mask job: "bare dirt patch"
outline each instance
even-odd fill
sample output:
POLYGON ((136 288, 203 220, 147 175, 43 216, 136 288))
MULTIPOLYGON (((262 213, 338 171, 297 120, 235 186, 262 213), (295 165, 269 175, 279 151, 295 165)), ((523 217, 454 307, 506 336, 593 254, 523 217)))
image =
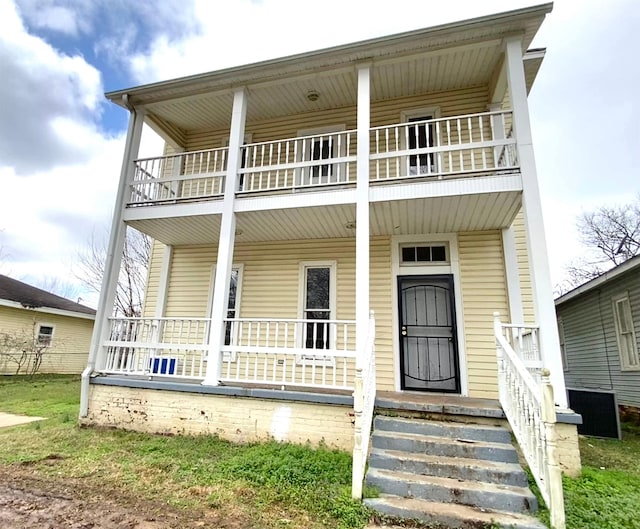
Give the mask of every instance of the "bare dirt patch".
POLYGON ((218 528, 238 529, 250 527, 236 519, 225 519, 217 511, 179 510, 168 505, 119 496, 116 491, 98 491, 90 484, 86 484, 76 478, 72 480, 34 474, 30 469, 18 465, 0 466, 0 529, 175 529, 218 528))

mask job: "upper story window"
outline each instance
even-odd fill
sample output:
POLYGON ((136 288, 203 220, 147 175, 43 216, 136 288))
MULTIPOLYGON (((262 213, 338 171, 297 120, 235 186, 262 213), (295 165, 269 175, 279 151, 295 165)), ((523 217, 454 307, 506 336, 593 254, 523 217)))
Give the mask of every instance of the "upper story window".
POLYGON ((39 325, 37 337, 37 345, 43 347, 47 347, 51 346, 54 331, 54 327, 50 325, 39 325))
POLYGON ((629 297, 627 292, 612 298, 613 310, 616 334, 621 363, 622 370, 640 370, 640 361, 635 333, 634 325, 629 297))
MULTIPOLYGON (((410 150, 430 148, 438 145, 436 138, 436 132, 434 124, 431 120, 439 117, 439 112, 437 108, 430 108, 403 112, 402 117, 402 122, 407 123, 404 139, 405 147, 410 150)), ((433 152, 410 155, 406 158, 406 174, 409 176, 427 176, 438 172, 436 156, 433 152)))
POLYGON ((298 161, 311 162, 300 169, 297 181, 298 185, 312 185, 336 183, 344 179, 344 169, 335 163, 320 163, 324 160, 329 160, 337 158, 346 154, 346 144, 339 133, 345 130, 344 124, 320 128, 303 130, 298 131, 298 136, 302 139, 298 140, 298 161))
POLYGON ((421 264, 436 263, 448 263, 448 257, 447 246, 444 244, 432 244, 430 245, 403 245, 401 248, 401 258, 402 264, 408 264, 417 263, 421 264))

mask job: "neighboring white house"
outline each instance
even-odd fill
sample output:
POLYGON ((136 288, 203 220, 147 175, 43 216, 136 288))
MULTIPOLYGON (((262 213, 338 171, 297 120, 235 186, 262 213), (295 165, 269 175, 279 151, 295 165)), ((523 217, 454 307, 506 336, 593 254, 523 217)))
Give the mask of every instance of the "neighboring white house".
MULTIPOLYGON (((265 438, 326 444, 354 451, 354 495, 359 497, 376 392, 388 392, 401 398, 429 395, 444 397, 499 399, 518 438, 538 443, 531 453, 547 455, 557 412, 567 405, 530 127, 527 97, 542 62, 545 50, 527 50, 552 5, 548 4, 108 93, 106 97, 131 113, 106 271, 88 365, 83 377, 81 421, 156 432, 216 434, 238 442, 265 438), (142 318, 112 317, 126 227, 135 228, 155 239, 142 318), (140 159, 138 153, 143 123, 152 127, 167 142, 164 156, 140 159), (537 383, 548 370, 558 406, 554 407, 549 385, 537 383)), ((577 454, 575 426, 561 438, 569 453, 577 454)))
POLYGON ((85 367, 95 318, 95 310, 6 276, 0 274, 0 374, 24 374, 32 372, 34 368, 40 373, 81 373, 85 367))

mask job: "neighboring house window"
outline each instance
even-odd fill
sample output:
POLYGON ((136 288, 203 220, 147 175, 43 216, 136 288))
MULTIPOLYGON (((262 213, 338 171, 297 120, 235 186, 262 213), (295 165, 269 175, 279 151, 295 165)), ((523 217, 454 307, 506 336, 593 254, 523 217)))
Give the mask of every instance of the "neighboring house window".
POLYGON ((401 248, 401 258, 403 264, 420 263, 444 263, 448 262, 447 253, 447 246, 443 244, 434 244, 432 245, 403 245, 401 248))
MULTIPOLYGON (((302 263, 302 319, 307 320, 303 325, 301 348, 318 350, 330 349, 335 338, 332 334, 331 326, 327 320, 334 320, 335 302, 335 263, 302 263)), ((321 355, 304 356, 303 360, 333 361, 332 357, 326 357, 321 355)))
POLYGON ((622 370, 640 370, 640 362, 631 310, 628 293, 613 298, 613 309, 617 341, 621 362, 622 370))
POLYGON ((37 345, 47 347, 51 346, 54 331, 54 327, 49 325, 39 325, 37 339, 37 345))
POLYGON ((559 339, 561 354, 561 358, 564 371, 568 370, 568 361, 566 351, 565 340, 564 323, 561 317, 557 317, 557 324, 559 339))

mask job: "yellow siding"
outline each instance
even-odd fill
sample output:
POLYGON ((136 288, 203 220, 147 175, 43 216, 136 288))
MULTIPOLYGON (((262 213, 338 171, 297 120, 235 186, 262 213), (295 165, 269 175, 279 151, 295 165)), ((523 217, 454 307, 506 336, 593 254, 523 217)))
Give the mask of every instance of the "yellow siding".
POLYGON ((524 323, 531 324, 535 324, 535 315, 533 306, 532 289, 528 253, 526 228, 524 222, 524 214, 521 208, 513 223, 516 245, 516 249, 520 284, 523 307, 524 323))
POLYGON ((155 313, 161 271, 164 251, 165 246, 161 243, 154 240, 153 242, 147 277, 147 282, 143 307, 143 315, 146 317, 153 317, 155 313))
POLYGON ((461 233, 458 238, 459 244, 460 282, 463 305, 463 312, 469 388, 469 395, 473 397, 497 398, 497 369, 495 347, 495 340, 493 336, 493 312, 497 311, 503 314, 508 313, 508 304, 501 236, 499 231, 461 233))
MULTIPOLYGON (((36 310, 5 307, 0 307, 0 333, 30 337, 37 332, 39 324, 54 326, 54 333, 51 347, 45 350, 39 373, 81 373, 87 362, 94 320, 42 313, 36 310)), ((17 365, 0 355, 0 374, 15 374, 17 365)))
MULTIPOLYGON (((337 273, 336 294, 337 299, 336 318, 351 320, 355 318, 355 241, 351 239, 329 239, 238 244, 235 249, 234 263, 243 265, 239 316, 246 318, 287 318, 294 319, 299 317, 299 279, 300 263, 304 261, 335 261, 337 273)), ((207 317, 207 308, 211 291, 211 270, 215 266, 216 246, 191 246, 187 247, 175 247, 170 276, 165 317, 207 317)), ((388 237, 372 238, 371 249, 371 307, 376 312, 377 330, 377 339, 376 343, 379 386, 383 389, 393 389, 392 316, 390 246, 388 237)), ((152 269, 159 268, 156 257, 152 263, 152 269)), ((147 299, 154 298, 151 292, 147 299)))

